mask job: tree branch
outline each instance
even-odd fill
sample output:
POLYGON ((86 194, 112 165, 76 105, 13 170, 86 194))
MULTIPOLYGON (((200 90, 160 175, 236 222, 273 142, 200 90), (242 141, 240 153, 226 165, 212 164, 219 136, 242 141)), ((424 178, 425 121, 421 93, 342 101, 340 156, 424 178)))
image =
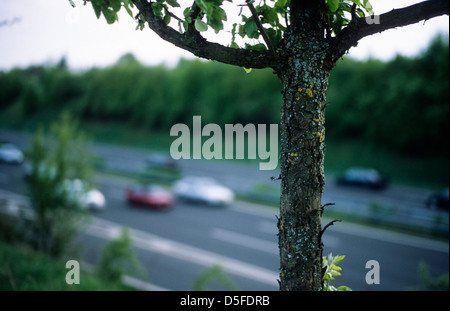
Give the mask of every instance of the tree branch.
POLYGON ((249 8, 251 12, 258 29, 262 36, 268 48, 272 53, 275 57, 275 49, 263 26, 256 10, 251 1, 252 0, 246 0, 247 5, 249 8))
POLYGON ((333 60, 335 61, 341 57, 352 47, 357 45, 359 40, 367 36, 382 32, 389 29, 400 27, 412 24, 435 17, 449 14, 449 0, 429 0, 401 9, 395 9, 376 18, 357 18, 352 20, 347 27, 342 30, 336 37, 331 39, 331 51, 333 54, 333 60))
POLYGON ((275 68, 277 64, 276 60, 270 51, 260 51, 241 49, 230 48, 217 43, 210 42, 200 35, 199 31, 192 31, 192 26, 186 33, 180 33, 164 23, 162 19, 154 14, 151 3, 145 0, 132 0, 133 3, 143 16, 151 29, 158 35, 165 40, 177 46, 190 52, 199 57, 242 67, 259 69, 264 68, 275 68))

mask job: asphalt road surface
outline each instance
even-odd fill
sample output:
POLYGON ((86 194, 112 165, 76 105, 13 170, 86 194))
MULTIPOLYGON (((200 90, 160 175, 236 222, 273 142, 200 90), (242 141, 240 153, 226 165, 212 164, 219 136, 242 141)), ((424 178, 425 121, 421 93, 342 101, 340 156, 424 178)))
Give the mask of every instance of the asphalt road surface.
MULTIPOLYGON (((84 252, 80 261, 94 264, 98 262, 103 246, 112 238, 118 236, 122 227, 130 228, 133 238, 135 251, 145 272, 140 273, 139 278, 152 284, 154 289, 183 290, 191 290, 201 274, 216 264, 239 290, 278 290, 277 284, 279 261, 276 231, 276 209, 238 201, 225 209, 177 202, 172 210, 160 211, 131 207, 125 200, 125 187, 129 184, 129 180, 105 175, 97 175, 96 182, 107 198, 107 207, 105 211, 93 214, 92 223, 86 227, 81 236, 84 252)), ((342 263, 343 275, 337 279, 334 285, 344 284, 355 290, 408 290, 419 284, 418 270, 420 262, 426 263, 433 278, 448 272, 449 262, 449 244, 347 223, 339 223, 328 229, 324 237, 325 253, 343 254, 347 255, 342 263), (380 285, 370 285, 366 283, 366 274, 371 271, 365 265, 370 260, 376 260, 380 266, 380 285)), ((21 199, 26 190, 23 180, 23 167, 0 164, 0 196, 6 198, 12 197, 21 199)), ((230 289, 216 280, 209 283, 207 289, 217 290, 230 289)), ((126 149, 122 148, 117 155, 125 157, 126 149)), ((24 148, 23 141, 14 142, 24 148)))
MULTIPOLYGON (((201 274, 213 265, 218 265, 236 287, 242 290, 277 290, 277 284, 279 260, 276 232, 276 220, 277 210, 253 204, 237 202, 231 206, 223 208, 214 208, 207 206, 186 204, 179 201, 172 210, 159 211, 133 207, 126 202, 124 192, 128 182, 120 178, 101 175, 96 180, 107 199, 107 210, 93 214, 92 224, 85 229, 81 237, 84 248, 83 257, 78 259, 95 264, 99 260, 102 249, 108 240, 118 236, 122 227, 130 228, 134 241, 135 251, 146 272, 139 275, 143 280, 151 283, 159 289, 180 290, 191 290, 201 274)), ((325 248, 324 253, 345 254, 346 258, 342 263, 343 275, 337 279, 335 285, 345 284, 355 290, 407 290, 419 284, 418 270, 419 264, 423 260, 428 266, 433 277, 448 273, 448 244, 347 223, 339 223, 329 229, 324 237, 325 248), (380 285, 370 285, 366 283, 366 274, 370 271, 365 267, 368 260, 377 260, 380 265, 380 285)), ((0 165, 1 174, 0 185, 2 198, 22 192, 24 187, 21 177, 21 168, 16 166, 0 165)), ((208 285, 208 289, 224 290, 229 288, 216 281, 208 285)))
MULTIPOLYGON (((349 187, 342 187, 335 184, 333 176, 328 176, 322 199, 324 203, 335 203, 334 209, 340 212, 350 213, 364 217, 371 216, 373 209, 378 207, 389 214, 389 219, 396 223, 426 227, 435 226, 436 218, 445 220, 440 229, 448 232, 448 212, 432 211, 425 208, 425 202, 432 190, 393 184, 383 191, 374 191, 367 189, 361 189, 349 187)), ((279 171, 259 171, 257 163, 249 164, 235 161, 180 160, 179 164, 184 176, 208 176, 216 179, 221 183, 239 193, 251 192, 256 186, 264 184, 276 189, 281 182, 270 178, 279 176, 279 171)), ((101 159, 106 168, 126 172, 141 174, 146 170, 146 158, 151 153, 147 150, 115 146, 96 143, 92 145, 91 152, 101 159)), ((20 132, 0 130, 0 141, 5 140, 15 144, 24 150, 29 148, 30 136, 20 132)))

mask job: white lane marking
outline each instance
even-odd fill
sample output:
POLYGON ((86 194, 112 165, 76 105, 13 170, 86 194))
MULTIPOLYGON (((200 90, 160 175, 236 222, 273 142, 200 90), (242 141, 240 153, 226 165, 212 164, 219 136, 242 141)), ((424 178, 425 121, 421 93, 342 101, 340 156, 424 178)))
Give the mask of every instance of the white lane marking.
MULTIPOLYGON (((373 228, 366 226, 346 222, 337 226, 329 227, 329 231, 339 232, 355 236, 377 240, 389 243, 393 243, 401 245, 416 247, 448 254, 449 252, 449 244, 444 242, 403 234, 381 229, 373 228)), ((239 206, 232 206, 229 208, 235 211, 271 219, 277 215, 278 210, 254 204, 239 202, 239 206)), ((0 189, 0 198, 4 198, 10 200, 23 202, 24 206, 28 205, 28 199, 26 196, 0 189)), ((321 222, 326 223, 331 220, 324 218, 321 222)))
MULTIPOLYGON (((278 274, 273 271, 234 259, 201 249, 161 237, 135 229, 129 229, 132 238, 135 246, 145 250, 155 252, 181 260, 209 267, 213 265, 218 264, 227 272, 259 282, 275 286, 277 286, 277 282, 278 274)), ((119 236, 122 226, 113 222, 102 220, 98 218, 93 218, 92 224, 85 229, 87 233, 98 237, 110 239, 119 236)))
POLYGON ((222 229, 217 228, 213 228, 211 235, 215 239, 242 246, 265 252, 272 254, 279 254, 278 248, 278 244, 264 240, 256 238, 230 231, 222 229))

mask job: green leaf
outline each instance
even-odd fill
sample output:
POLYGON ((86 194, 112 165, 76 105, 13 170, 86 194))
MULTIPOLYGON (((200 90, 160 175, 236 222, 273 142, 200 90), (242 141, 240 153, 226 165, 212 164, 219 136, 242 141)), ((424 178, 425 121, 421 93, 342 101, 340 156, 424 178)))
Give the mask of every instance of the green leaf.
POLYGON ((162 17, 163 13, 162 15, 163 6, 161 4, 157 3, 152 3, 152 8, 153 12, 155 15, 156 16, 162 17))
POLYGON ((124 7, 127 12, 130 16, 131 17, 133 17, 133 13, 129 6, 126 6, 124 7))
POLYGON ((216 33, 223 29, 223 21, 227 21, 227 16, 225 11, 221 7, 223 0, 195 0, 195 1, 202 11, 206 13, 207 19, 207 24, 214 29, 216 33))
POLYGON ((243 67, 243 68, 247 74, 250 74, 252 72, 252 68, 247 68, 243 67))
POLYGON ((346 286, 341 286, 337 288, 337 291, 352 291, 351 288, 350 288, 346 286))
POLYGON ((279 0, 275 3, 275 7, 283 9, 285 9, 287 4, 288 0, 279 0))
POLYGON ((170 6, 175 7, 180 7, 180 6, 176 0, 166 0, 166 1, 170 6))
POLYGON ((344 258, 345 260, 345 255, 341 255, 343 256, 336 256, 334 259, 333 263, 336 264, 343 260, 344 258))
POLYGON ((238 44, 236 42, 232 42, 230 45, 231 48, 239 49, 240 48, 238 44))
POLYGON ((275 48, 279 46, 282 39, 282 32, 281 30, 277 30, 273 28, 267 28, 269 29, 265 29, 266 33, 271 41, 275 48))
POLYGON ((192 19, 191 20, 191 16, 193 12, 194 11, 189 8, 186 8, 183 12, 184 17, 186 22, 189 23, 191 23, 192 19))
POLYGON ((109 3, 109 7, 113 9, 114 12, 118 12, 120 10, 121 6, 121 0, 110 0, 109 3))
POLYGON ((195 27, 197 31, 202 32, 207 31, 208 29, 208 25, 199 18, 198 17, 195 21, 195 27))
POLYGON ((108 24, 112 24, 119 19, 116 12, 110 9, 104 9, 106 10, 102 10, 102 12, 108 24))
POLYGON ((336 287, 334 286, 329 286, 327 290, 330 291, 337 291, 336 287))
POLYGON ((167 26, 170 22, 171 20, 171 18, 170 14, 166 11, 166 14, 164 16, 164 21, 167 26))
POLYGON ((260 36, 256 22, 251 18, 249 18, 245 24, 244 26, 245 32, 248 38, 253 39, 251 38, 256 39, 260 36))
POLYGON ((340 272, 333 270, 332 269, 331 274, 333 277, 338 276, 342 275, 341 274, 340 272))
POLYGON ((253 50, 262 51, 267 50, 266 46, 265 45, 261 43, 253 45, 247 44, 246 42, 245 47, 246 49, 253 50))
POLYGON ((94 10, 95 14, 98 20, 98 18, 100 18, 102 10, 101 11, 101 7, 97 2, 93 2, 91 1, 92 6, 94 10))
POLYGON ((261 17, 260 17, 262 24, 269 24, 274 27, 279 24, 278 14, 276 8, 273 8, 267 5, 264 5, 259 8, 256 9, 259 13, 261 17))
POLYGON ((338 10, 340 2, 339 0, 327 0, 327 4, 331 12, 336 12, 338 10))

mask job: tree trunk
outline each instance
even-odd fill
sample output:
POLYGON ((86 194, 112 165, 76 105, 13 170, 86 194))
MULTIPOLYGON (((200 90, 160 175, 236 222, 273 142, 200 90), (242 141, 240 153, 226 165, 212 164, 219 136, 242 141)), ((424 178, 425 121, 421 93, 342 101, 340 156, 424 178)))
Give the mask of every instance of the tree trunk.
POLYGON ((281 196, 280 217, 278 222, 280 255, 280 290, 322 290, 322 253, 321 232, 321 198, 325 182, 324 171, 325 107, 325 98, 331 66, 327 62, 327 54, 328 46, 323 34, 311 32, 306 31, 299 31, 291 30, 285 35, 286 41, 282 49, 284 64, 277 72, 283 86, 284 102, 281 115, 281 196))

